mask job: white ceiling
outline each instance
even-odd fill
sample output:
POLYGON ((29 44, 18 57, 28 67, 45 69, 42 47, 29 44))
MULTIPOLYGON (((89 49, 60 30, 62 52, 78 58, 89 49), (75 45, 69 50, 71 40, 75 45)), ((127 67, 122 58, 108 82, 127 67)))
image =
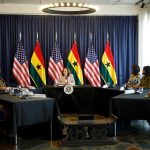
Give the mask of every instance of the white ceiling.
MULTIPOLYGON (((18 4, 47 4, 57 2, 76 2, 80 3, 78 2, 84 3, 98 5, 136 5, 134 4, 138 2, 142 0, 0 0, 0 3, 18 4)), ((150 3, 150 0, 144 0, 145 3, 150 3)))

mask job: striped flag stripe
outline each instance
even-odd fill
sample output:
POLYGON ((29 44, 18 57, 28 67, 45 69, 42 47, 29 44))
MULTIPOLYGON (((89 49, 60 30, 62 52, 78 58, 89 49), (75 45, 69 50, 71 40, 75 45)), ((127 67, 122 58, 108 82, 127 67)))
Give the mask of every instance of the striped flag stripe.
POLYGON ((14 67, 13 71, 14 69, 14 73, 16 77, 16 79, 17 77, 19 81, 20 80, 21 85, 28 86, 26 87, 30 86, 30 84, 29 73, 26 74, 26 71, 23 69, 25 69, 29 66, 25 65, 26 66, 20 65, 20 64, 16 58, 14 58, 14 65, 13 65, 14 67), (18 72, 23 72, 21 74, 18 72))
POLYGON ((94 66, 90 64, 88 60, 87 61, 86 59, 87 63, 85 63, 85 74, 86 76, 91 82, 94 86, 100 86, 100 83, 99 74, 95 73, 94 69, 95 71, 95 67, 92 67, 94 66))
POLYGON ((59 77, 58 74, 60 74, 63 69, 63 64, 61 59, 61 61, 57 63, 57 66, 54 61, 50 56, 50 61, 49 65, 53 67, 51 68, 54 68, 55 73, 57 77, 59 77), (61 63, 60 64, 60 62, 61 62, 61 63))
MULTIPOLYGON (((91 65, 91 64, 86 57, 86 63, 87 61, 86 66, 87 66, 86 69, 87 67, 92 76, 95 82, 99 82, 100 84, 100 74, 97 68, 98 68, 98 63, 93 63, 93 65, 91 65)), ((98 85, 100 85, 99 83, 98 85)))
POLYGON ((96 87, 97 86, 95 81, 94 78, 91 78, 91 73, 90 73, 86 70, 84 70, 85 75, 91 84, 92 85, 96 87))
MULTIPOLYGON (((15 59, 15 63, 18 68, 19 71, 23 73, 21 75, 25 84, 27 82, 28 84, 29 81, 29 77, 28 79, 29 75, 29 71, 28 73, 26 70, 28 66, 27 64, 26 66, 26 62, 22 65, 20 65, 20 64, 16 58, 15 59)), ((30 84, 30 83, 29 82, 29 84, 30 84)))
POLYGON ((93 46, 92 41, 92 34, 90 34, 89 44, 88 45, 88 49, 87 56, 85 60, 84 73, 87 78, 91 84, 92 85, 98 87, 102 86, 101 85, 100 73, 99 64, 98 60, 97 55, 93 46))
POLYGON ((16 51, 16 53, 14 57, 13 66, 12 71, 14 76, 18 82, 22 87, 29 87, 31 85, 30 80, 29 70, 28 66, 28 62, 25 50, 23 48, 21 41, 18 42, 18 47, 16 51))
POLYGON ((50 59, 48 71, 49 75, 52 77, 55 82, 58 82, 59 77, 59 73, 60 75, 62 70, 63 70, 63 66, 62 65, 61 67, 62 63, 59 63, 57 66, 51 57, 50 59))
POLYGON ((58 44, 57 38, 57 34, 56 32, 56 36, 55 38, 53 47, 49 62, 48 71, 49 76, 51 77, 55 84, 58 84, 59 78, 61 74, 62 70, 63 72, 64 65, 63 67, 63 62, 60 51, 58 44))

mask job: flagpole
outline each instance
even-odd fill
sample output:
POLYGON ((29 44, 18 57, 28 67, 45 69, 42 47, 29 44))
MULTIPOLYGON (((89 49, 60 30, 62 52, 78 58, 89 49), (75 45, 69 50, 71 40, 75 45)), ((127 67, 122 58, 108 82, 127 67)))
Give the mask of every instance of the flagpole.
POLYGON ((107 31, 107 41, 109 41, 109 35, 107 31))
MULTIPOLYGON (((103 80, 106 86, 107 84, 107 83, 102 74, 100 74, 102 79, 103 79, 103 80)), ((107 41, 109 41, 109 35, 107 31, 107 41)))
POLYGON ((57 33, 56 31, 55 39, 57 42, 57 33))
POLYGON ((20 42, 21 40, 21 33, 20 31, 19 38, 20 36, 20 42))
POLYGON ((38 31, 37 33, 37 42, 38 40, 38 31))
POLYGON ((102 74, 100 72, 100 75, 103 80, 105 84, 106 86, 107 84, 107 83, 102 74))
POLYGON ((90 33, 90 38, 92 42, 92 33, 90 33))
POLYGON ((76 33, 74 33, 74 41, 76 41, 76 33))

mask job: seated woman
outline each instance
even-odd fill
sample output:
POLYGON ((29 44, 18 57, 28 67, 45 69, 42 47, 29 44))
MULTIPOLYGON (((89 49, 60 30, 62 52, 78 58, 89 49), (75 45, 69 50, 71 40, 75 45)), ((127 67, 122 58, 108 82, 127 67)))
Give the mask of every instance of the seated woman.
POLYGON ((141 87, 146 88, 150 88, 150 66, 145 66, 144 65, 143 70, 142 72, 143 76, 140 82, 140 83, 137 87, 137 88, 141 87))
MULTIPOLYGON (((6 121, 7 120, 9 115, 9 111, 7 107, 8 106, 3 105, 5 104, 0 104, 0 123, 2 121, 6 121)), ((0 79, 0 94, 5 93, 6 90, 9 90, 9 87, 7 87, 3 78, 1 76, 0 79)))
POLYGON ((137 65, 133 65, 132 68, 132 73, 126 85, 127 87, 131 87, 134 88, 136 86, 140 84, 140 82, 141 76, 139 72, 140 72, 140 67, 137 65))
POLYGON ((0 91, 5 91, 11 89, 11 87, 7 87, 5 82, 3 78, 1 76, 0 79, 0 91))
POLYGON ((0 78, 0 90, 6 90, 6 86, 5 82, 1 76, 0 78))
POLYGON ((65 84, 75 85, 75 81, 73 75, 74 74, 71 74, 70 70, 68 68, 64 68, 62 72, 62 74, 59 79, 58 84, 59 85, 67 85, 65 84))

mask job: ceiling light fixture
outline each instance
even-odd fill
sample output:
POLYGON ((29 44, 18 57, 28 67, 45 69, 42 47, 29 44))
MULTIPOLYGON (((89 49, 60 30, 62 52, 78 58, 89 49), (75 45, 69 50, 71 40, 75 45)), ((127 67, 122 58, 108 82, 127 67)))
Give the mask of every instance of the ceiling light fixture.
POLYGON ((60 3, 55 3, 43 6, 40 8, 43 12, 51 14, 62 14, 66 15, 77 14, 87 14, 96 12, 97 8, 92 5, 90 5, 82 3, 66 2, 58 2, 60 3))

